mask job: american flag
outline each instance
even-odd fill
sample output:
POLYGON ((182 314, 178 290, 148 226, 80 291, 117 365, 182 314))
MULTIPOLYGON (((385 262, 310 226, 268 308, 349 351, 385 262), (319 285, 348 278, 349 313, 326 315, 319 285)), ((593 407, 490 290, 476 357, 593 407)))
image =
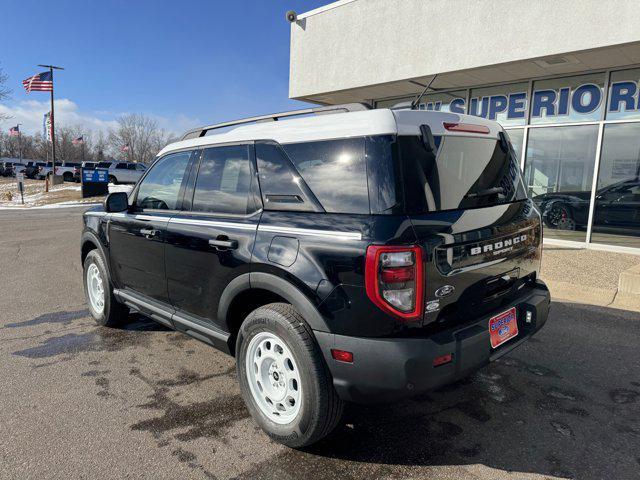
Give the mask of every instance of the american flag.
POLYGON ((27 93, 33 91, 53 91, 53 87, 52 72, 44 72, 35 75, 26 79, 21 82, 27 93))
POLYGON ((9 130, 9 135, 12 136, 19 136, 20 134, 19 126, 14 126, 16 127, 11 127, 9 130))
POLYGON ((72 144, 75 145, 84 144, 83 135, 72 140, 72 144))
POLYGON ((130 146, 128 144, 123 146, 122 145, 121 150, 122 152, 126 152, 130 150, 130 146))

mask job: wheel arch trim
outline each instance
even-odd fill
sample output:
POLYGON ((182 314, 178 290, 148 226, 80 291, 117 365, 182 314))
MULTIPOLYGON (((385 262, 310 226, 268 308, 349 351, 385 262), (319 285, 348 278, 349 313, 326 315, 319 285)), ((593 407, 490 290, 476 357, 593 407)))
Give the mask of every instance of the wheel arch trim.
POLYGON ((83 263, 82 252, 84 250, 84 246, 88 243, 93 244, 100 252, 104 259, 104 264, 111 281, 111 275, 109 262, 109 258, 103 244, 101 242, 96 234, 90 231, 84 231, 81 237, 81 263, 83 263))
POLYGON ((229 310, 235 298, 240 294, 248 290, 255 289, 265 290, 275 294, 283 298, 293 306, 305 319, 309 325, 314 330, 329 331, 328 326, 317 308, 307 296, 298 288, 279 276, 270 273, 260 272, 249 272, 241 275, 237 277, 228 284, 221 296, 218 308, 218 318, 224 322, 229 332, 228 317, 229 310))

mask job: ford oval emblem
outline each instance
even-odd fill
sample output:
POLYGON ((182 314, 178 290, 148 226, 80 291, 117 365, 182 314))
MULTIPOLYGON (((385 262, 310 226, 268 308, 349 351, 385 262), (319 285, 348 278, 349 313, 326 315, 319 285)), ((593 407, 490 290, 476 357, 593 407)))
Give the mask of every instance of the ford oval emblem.
POLYGON ((451 285, 446 285, 444 286, 439 288, 435 293, 436 297, 441 298, 451 295, 455 290, 455 287, 451 285))

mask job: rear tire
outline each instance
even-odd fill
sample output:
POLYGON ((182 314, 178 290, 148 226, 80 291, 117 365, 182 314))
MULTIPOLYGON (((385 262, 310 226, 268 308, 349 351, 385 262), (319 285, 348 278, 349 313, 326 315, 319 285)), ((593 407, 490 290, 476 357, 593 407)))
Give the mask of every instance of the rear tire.
POLYGON ((65 172, 63 175, 63 181, 66 182, 72 182, 73 180, 73 174, 69 173, 70 172, 65 172))
POLYGON ((278 442, 293 448, 306 447, 322 439, 334 429, 342 415, 344 404, 334 389, 331 375, 310 328, 299 313, 290 304, 274 303, 255 309, 246 319, 240 329, 236 343, 237 370, 242 396, 253 418, 269 437, 278 442))
POLYGON ((108 178, 109 182, 115 185, 119 183, 118 182, 115 176, 111 175, 110 174, 108 178))
POLYGON ((106 269, 104 260, 99 250, 95 249, 89 252, 84 262, 84 272, 83 277, 85 294, 90 313, 98 324, 102 326, 114 327, 123 324, 128 316, 129 310, 126 306, 118 302, 113 294, 113 288, 106 269))

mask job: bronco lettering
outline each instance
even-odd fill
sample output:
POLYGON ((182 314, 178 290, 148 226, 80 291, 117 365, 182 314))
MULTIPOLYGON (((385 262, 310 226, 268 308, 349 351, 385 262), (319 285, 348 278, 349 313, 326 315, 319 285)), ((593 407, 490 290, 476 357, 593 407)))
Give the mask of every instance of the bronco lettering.
POLYGON ((471 247, 469 253, 471 255, 477 255, 483 253, 493 252, 495 254, 505 252, 512 250, 512 248, 504 248, 506 247, 510 247, 513 245, 517 245, 526 241, 528 237, 527 234, 523 234, 512 238, 506 239, 480 246, 471 247))

